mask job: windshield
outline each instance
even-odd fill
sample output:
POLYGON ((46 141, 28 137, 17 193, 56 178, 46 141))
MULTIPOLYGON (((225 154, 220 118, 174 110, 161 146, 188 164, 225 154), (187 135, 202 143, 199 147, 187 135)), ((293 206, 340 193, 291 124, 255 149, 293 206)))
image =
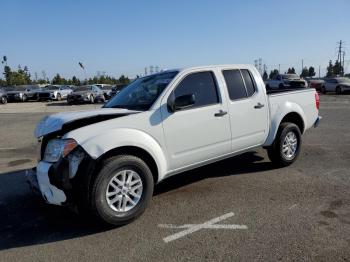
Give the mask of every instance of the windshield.
POLYGON ((282 75, 282 78, 285 79, 299 79, 299 76, 295 74, 285 74, 287 75, 282 75))
POLYGON ((348 78, 340 78, 337 80, 341 83, 350 83, 350 79, 348 78))
POLYGON ((82 86, 75 88, 75 90, 73 91, 78 92, 83 91, 87 91, 91 90, 91 87, 89 86, 82 86))
POLYGON ((26 91, 28 89, 34 89, 29 87, 23 86, 19 86, 17 87, 5 87, 5 90, 8 91, 26 91))
POLYGON ((57 86, 49 86, 45 88, 48 90, 57 90, 60 88, 57 86))
POLYGON ((148 110, 153 104, 159 96, 178 73, 178 71, 171 71, 157 74, 137 79, 129 85, 120 91, 112 100, 107 103, 104 107, 109 108, 123 108, 133 110, 148 110))

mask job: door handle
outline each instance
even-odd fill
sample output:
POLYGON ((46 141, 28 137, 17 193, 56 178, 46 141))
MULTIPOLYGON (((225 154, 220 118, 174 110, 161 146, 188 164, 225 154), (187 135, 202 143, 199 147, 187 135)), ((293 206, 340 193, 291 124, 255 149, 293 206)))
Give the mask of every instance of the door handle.
POLYGON ((261 104, 260 101, 258 104, 254 106, 255 109, 259 109, 265 106, 263 105, 265 104, 261 104))
POLYGON ((221 117, 227 114, 227 111, 219 110, 219 112, 214 114, 215 117, 221 117))

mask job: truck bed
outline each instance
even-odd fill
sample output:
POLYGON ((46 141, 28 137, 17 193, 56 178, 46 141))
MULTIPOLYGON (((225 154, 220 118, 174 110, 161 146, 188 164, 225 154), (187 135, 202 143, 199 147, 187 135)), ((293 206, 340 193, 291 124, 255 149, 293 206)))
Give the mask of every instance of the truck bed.
POLYGON ((305 87, 301 88, 290 88, 286 89, 288 88, 282 89, 266 89, 267 95, 275 94, 280 93, 291 92, 298 91, 309 90, 309 88, 304 88, 305 87))

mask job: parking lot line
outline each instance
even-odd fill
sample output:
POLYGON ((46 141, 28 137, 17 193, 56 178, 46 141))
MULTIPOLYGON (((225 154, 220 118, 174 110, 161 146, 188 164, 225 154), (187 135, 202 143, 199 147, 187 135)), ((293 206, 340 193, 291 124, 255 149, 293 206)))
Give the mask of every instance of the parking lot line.
POLYGON ((163 239, 165 243, 168 243, 175 240, 183 237, 189 234, 193 233, 202 229, 247 229, 249 228, 245 225, 237 225, 233 224, 225 225, 214 225, 217 223, 230 217, 234 216, 234 212, 231 212, 205 222, 202 224, 187 224, 179 226, 174 225, 170 224, 162 224, 158 225, 159 227, 164 228, 187 228, 187 229, 174 234, 164 238, 163 239))

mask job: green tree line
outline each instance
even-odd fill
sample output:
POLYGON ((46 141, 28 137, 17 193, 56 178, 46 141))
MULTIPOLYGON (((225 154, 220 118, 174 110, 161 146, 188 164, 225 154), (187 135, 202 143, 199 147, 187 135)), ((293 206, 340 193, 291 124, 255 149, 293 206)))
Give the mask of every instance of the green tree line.
POLYGON ((122 75, 118 78, 113 77, 106 75, 99 76, 95 76, 86 80, 81 80, 74 76, 71 78, 65 78, 61 76, 58 72, 51 80, 47 78, 48 79, 42 79, 32 80, 31 75, 27 66, 21 67, 20 64, 16 70, 12 70, 10 66, 6 65, 4 67, 4 79, 0 78, 0 86, 26 85, 35 84, 47 84, 70 85, 75 85, 77 86, 87 84, 129 84, 130 80, 127 76, 122 75))

